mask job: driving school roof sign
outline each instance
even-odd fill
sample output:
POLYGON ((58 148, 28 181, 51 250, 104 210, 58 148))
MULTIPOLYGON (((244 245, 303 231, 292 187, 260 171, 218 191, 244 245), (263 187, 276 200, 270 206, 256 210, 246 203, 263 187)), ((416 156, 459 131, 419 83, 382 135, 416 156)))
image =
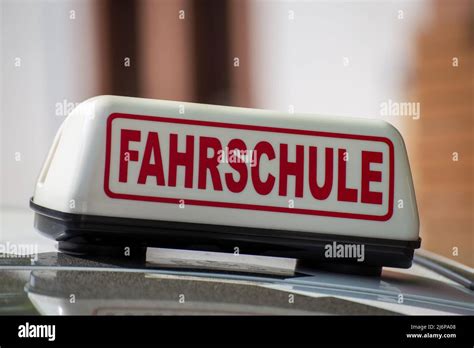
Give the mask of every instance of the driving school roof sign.
POLYGON ((147 116, 116 113, 109 115, 107 125, 106 158, 104 189, 110 198, 178 204, 183 199, 186 204, 279 212, 284 213, 385 221, 391 217, 393 210, 393 186, 394 156, 393 145, 389 138, 272 127, 147 116), (240 153, 247 157, 247 161, 241 161, 240 153), (293 207, 289 207, 288 200, 293 200, 293 207), (184 174, 178 178, 178 169, 184 174))
POLYGON ((112 96, 100 96, 85 101, 70 114, 59 130, 40 174, 31 203, 36 212, 36 225, 44 233, 60 241, 60 248, 99 245, 122 245, 126 243, 141 246, 153 245, 179 247, 193 247, 214 244, 224 249, 236 245, 267 254, 319 259, 324 253, 324 244, 336 241, 342 243, 365 243, 367 254, 363 261, 369 265, 410 266, 414 248, 419 247, 417 207, 406 151, 402 138, 393 126, 381 120, 290 114, 269 111, 112 96))

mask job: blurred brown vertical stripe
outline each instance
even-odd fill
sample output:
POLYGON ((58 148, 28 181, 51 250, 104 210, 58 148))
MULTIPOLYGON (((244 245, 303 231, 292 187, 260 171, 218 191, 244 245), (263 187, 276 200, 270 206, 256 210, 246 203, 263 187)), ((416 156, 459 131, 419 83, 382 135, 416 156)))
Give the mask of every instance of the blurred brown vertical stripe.
POLYGON ((230 70, 231 66, 230 49, 230 38, 228 4, 230 2, 226 0, 202 0, 193 2, 193 14, 194 18, 193 35, 195 70, 196 75, 195 84, 196 100, 202 103, 219 104, 227 105, 231 103, 230 86, 230 70))
POLYGON ((207 0, 202 1, 182 0, 144 0, 139 2, 139 44, 142 55, 140 66, 141 95, 148 98, 176 100, 227 105, 250 106, 251 98, 249 73, 250 69, 248 32, 247 28, 248 10, 247 2, 243 2, 223 0, 219 1, 207 0), (239 57, 240 67, 233 67, 233 57, 239 57))
POLYGON ((231 54, 230 90, 232 97, 232 105, 244 107, 254 107, 252 95, 251 71, 250 22, 250 8, 248 0, 229 0, 229 4, 228 8, 230 28, 230 56, 231 54), (233 67, 233 60, 235 57, 239 58, 239 67, 233 67))
POLYGON ((411 88, 414 98, 421 103, 421 118, 417 121, 412 122, 406 127, 409 134, 407 142, 412 151, 411 161, 420 213, 421 229, 423 247, 470 266, 474 266, 474 154, 473 64, 474 46, 472 40, 472 29, 474 25, 474 3, 468 0, 450 1, 439 0, 433 3, 435 11, 431 22, 423 31, 417 43, 417 61, 411 88), (454 68, 452 64, 453 57, 459 58, 459 66, 454 68), (459 162, 452 161, 453 152, 459 153, 459 162), (453 248, 458 248, 459 256, 453 255, 453 248))
POLYGON ((108 80, 108 93, 112 94, 128 96, 138 96, 140 92, 140 86, 138 72, 138 65, 140 61, 138 42, 139 31, 138 26, 139 20, 137 7, 139 2, 132 0, 105 0, 104 11, 104 19, 106 23, 106 42, 104 42, 108 50, 104 64, 104 68, 108 70, 108 74, 106 76, 108 80), (125 66, 124 61, 126 57, 130 58, 130 67, 125 66))
POLYGON ((192 33, 193 19, 191 2, 187 0, 145 0, 139 2, 139 27, 140 33, 139 42, 142 60, 139 67, 142 92, 141 96, 148 98, 190 101, 194 101, 194 63, 192 39, 192 33))

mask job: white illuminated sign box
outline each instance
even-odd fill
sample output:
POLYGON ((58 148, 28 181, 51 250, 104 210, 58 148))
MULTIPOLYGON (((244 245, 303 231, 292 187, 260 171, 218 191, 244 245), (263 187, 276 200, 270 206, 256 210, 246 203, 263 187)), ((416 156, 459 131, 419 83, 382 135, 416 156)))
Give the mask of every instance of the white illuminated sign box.
POLYGON ((332 261, 327 245, 364 245, 364 265, 410 267, 414 249, 419 246, 419 224, 415 196, 406 151, 402 138, 393 126, 381 120, 290 114, 270 111, 112 96, 99 96, 81 103, 67 118, 59 130, 37 183, 31 206, 36 212, 36 225, 40 231, 59 241, 63 250, 73 252, 93 252, 98 247, 144 247, 152 245, 185 248, 213 245, 232 252, 235 247, 246 252, 350 264, 360 262, 347 255, 332 261))

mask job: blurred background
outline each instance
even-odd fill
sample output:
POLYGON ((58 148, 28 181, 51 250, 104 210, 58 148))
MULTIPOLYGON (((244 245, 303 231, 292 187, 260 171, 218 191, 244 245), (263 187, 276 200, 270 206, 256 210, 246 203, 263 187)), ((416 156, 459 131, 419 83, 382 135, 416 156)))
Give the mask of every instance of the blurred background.
POLYGON ((413 174, 421 222, 422 247, 474 267, 473 100, 474 4, 473 0, 391 1, 334 1, 140 0, 136 1, 116 0, 37 1, 2 0, 0 46, 1 73, 0 94, 0 232, 16 223, 31 227, 31 221, 12 221, 16 215, 10 212, 27 209, 37 176, 57 128, 76 104, 92 96, 110 94, 309 113, 386 119, 397 127, 405 138, 413 174), (401 114, 390 107, 410 103, 411 109, 401 114))

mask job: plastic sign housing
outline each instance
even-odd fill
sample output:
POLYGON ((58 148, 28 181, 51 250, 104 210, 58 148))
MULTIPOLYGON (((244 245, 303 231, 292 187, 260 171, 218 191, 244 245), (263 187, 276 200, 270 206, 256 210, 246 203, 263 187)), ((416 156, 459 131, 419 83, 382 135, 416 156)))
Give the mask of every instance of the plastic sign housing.
POLYGON ((364 245, 365 265, 410 267, 414 248, 419 247, 419 224, 415 197, 408 160, 402 137, 393 126, 381 120, 290 114, 271 111, 112 96, 99 96, 83 102, 66 119, 57 134, 39 177, 31 204, 36 213, 36 225, 40 231, 59 241, 64 250, 92 250, 96 246, 157 246, 207 248, 211 245, 232 252, 236 246, 240 251, 342 263, 358 262, 347 256, 334 260, 328 257, 327 246, 332 243, 364 245))

